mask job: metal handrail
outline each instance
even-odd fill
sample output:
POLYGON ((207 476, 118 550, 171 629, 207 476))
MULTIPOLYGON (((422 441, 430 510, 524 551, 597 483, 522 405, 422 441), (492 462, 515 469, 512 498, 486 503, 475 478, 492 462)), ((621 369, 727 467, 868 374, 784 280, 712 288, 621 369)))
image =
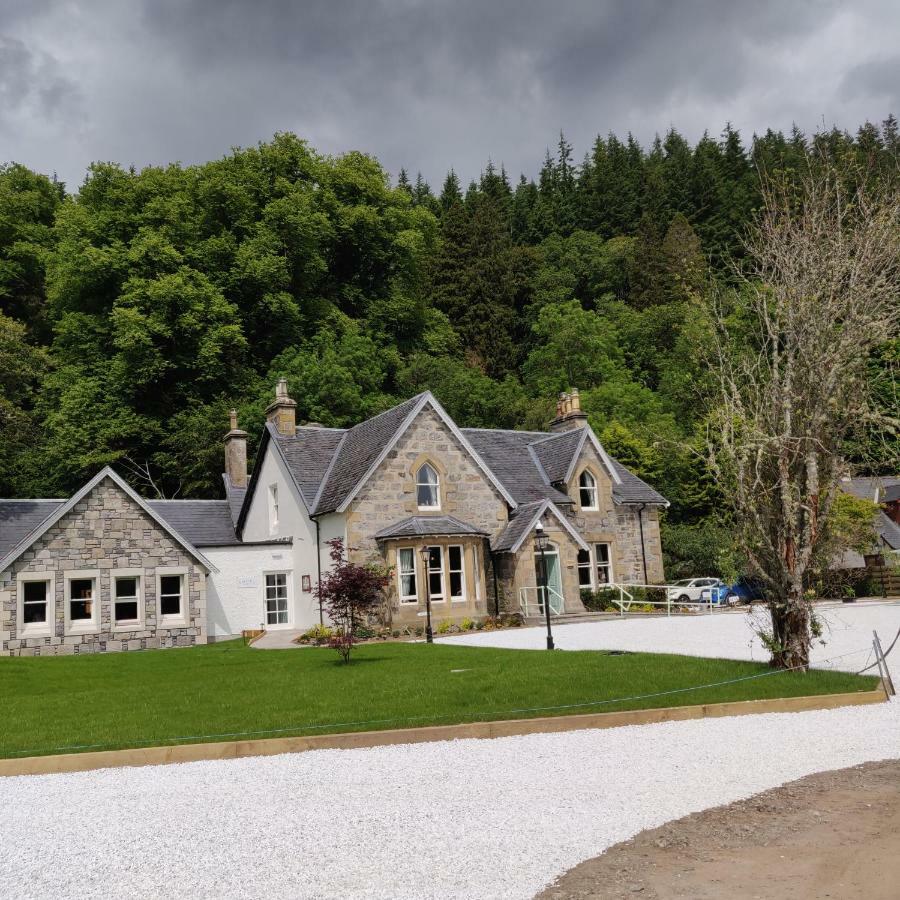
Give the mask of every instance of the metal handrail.
MULTIPOLYGON (((543 615, 543 605, 541 601, 541 592, 545 588, 538 586, 524 586, 519 588, 519 603, 521 611, 526 618, 530 617, 529 606, 536 605, 537 609, 537 614, 543 615), (529 601, 528 596, 531 591, 535 591, 536 597, 532 605, 529 601)), ((565 604, 564 597, 557 591, 553 587, 548 585, 547 590, 550 595, 550 611, 552 615, 559 615, 563 613, 565 608, 565 604)))

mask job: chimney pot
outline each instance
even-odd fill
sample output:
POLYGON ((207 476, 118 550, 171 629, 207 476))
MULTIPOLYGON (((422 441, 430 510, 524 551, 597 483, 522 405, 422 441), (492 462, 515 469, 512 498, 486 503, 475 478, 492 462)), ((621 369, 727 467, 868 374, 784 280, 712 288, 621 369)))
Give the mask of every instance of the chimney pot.
POLYGON ((551 432, 563 432, 587 426, 587 415, 581 410, 580 393, 577 388, 572 388, 570 392, 560 392, 557 404, 557 416, 550 425, 551 432))

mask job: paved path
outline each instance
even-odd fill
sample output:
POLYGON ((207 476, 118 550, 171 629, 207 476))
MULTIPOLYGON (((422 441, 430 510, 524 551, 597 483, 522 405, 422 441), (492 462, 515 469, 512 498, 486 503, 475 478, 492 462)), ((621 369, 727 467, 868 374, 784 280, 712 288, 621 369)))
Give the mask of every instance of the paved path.
POLYGON ((251 645, 255 649, 291 649, 306 646, 293 642, 302 632, 298 630, 279 630, 267 631, 251 645))

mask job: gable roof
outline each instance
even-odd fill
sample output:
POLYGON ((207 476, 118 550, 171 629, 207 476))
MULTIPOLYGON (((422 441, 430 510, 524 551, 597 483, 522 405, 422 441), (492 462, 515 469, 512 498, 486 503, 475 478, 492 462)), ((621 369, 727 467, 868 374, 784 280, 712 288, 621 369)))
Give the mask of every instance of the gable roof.
MULTIPOLYGON (((20 538, 18 542, 0 558, 0 572, 4 571, 22 555, 26 550, 103 481, 108 478, 134 502, 176 542, 180 545, 209 571, 216 571, 216 567, 211 564, 199 550, 173 527, 141 497, 119 476, 108 465, 83 486, 68 500, 60 502, 39 522, 20 538)), ((53 504, 58 501, 48 501, 53 504)), ((29 501, 33 503, 42 501, 29 501)))
POLYGON ((518 508, 505 529, 491 541, 491 549, 495 552, 507 552, 516 553, 543 515, 550 514, 556 518, 578 546, 585 550, 589 550, 588 545, 567 520, 563 514, 554 503, 546 499, 526 504, 518 508))
POLYGON ((856 497, 878 503, 887 501, 885 494, 889 489, 893 490, 900 486, 900 476, 862 476, 842 479, 839 483, 839 487, 844 491, 856 497))
POLYGON ((480 529, 451 515, 442 516, 419 516, 409 517, 387 527, 375 534, 375 540, 384 540, 408 537, 429 536, 487 536, 487 532, 480 529))
POLYGON ((346 431, 335 451, 315 501, 313 511, 315 515, 336 511, 343 512, 422 410, 429 405, 469 454, 488 479, 511 506, 515 507, 517 503, 490 468, 430 392, 426 391, 397 406, 361 423, 346 431))
POLYGON ((4 558, 14 549, 49 516, 65 503, 65 499, 31 499, 27 500, 0 500, 0 558, 4 558))
POLYGON ((428 390, 349 429, 298 426, 293 435, 281 435, 269 422, 265 428, 248 488, 241 496, 224 481, 233 508, 240 503, 235 526, 240 534, 256 487, 258 472, 269 443, 273 442, 311 516, 344 511, 425 406, 432 408, 512 509, 544 499, 559 504, 570 504, 574 501, 556 486, 570 480, 583 446, 589 441, 609 473, 616 503, 668 505, 664 497, 608 455, 590 428, 578 428, 560 433, 458 427, 428 390))
POLYGON ((541 437, 531 445, 538 460, 551 483, 567 482, 568 478, 568 473, 582 446, 588 429, 579 428, 557 434, 541 437))
POLYGON ((562 503, 572 503, 571 499, 554 487, 530 448, 536 440, 547 435, 539 432, 514 431, 498 429, 465 429, 461 430, 519 505, 546 499, 562 503))

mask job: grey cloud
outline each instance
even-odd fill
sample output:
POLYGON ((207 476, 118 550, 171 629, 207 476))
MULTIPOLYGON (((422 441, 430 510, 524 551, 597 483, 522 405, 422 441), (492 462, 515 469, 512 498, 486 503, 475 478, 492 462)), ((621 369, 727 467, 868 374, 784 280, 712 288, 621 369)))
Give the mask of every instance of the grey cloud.
POLYGON ((32 51, 23 41, 0 34, 0 128, 9 129, 18 115, 23 112, 48 119, 67 118, 80 99, 77 86, 62 74, 59 63, 47 54, 32 51))
POLYGON ((46 121, 21 128, 9 146, 18 158, 38 167, 59 167, 70 181, 94 158, 138 164, 215 159, 233 146, 268 139, 276 130, 295 130, 325 153, 361 149, 375 154, 395 174, 402 165, 438 184, 452 165, 464 179, 476 176, 489 156, 513 173, 533 174, 561 128, 582 154, 597 133, 633 131, 643 142, 674 124, 691 140, 733 122, 746 136, 765 127, 813 129, 823 121, 854 129, 865 117, 879 119, 896 109, 898 80, 891 36, 900 26, 900 7, 892 0, 864 0, 854 5, 828 0, 729 2, 725 0, 491 0, 255 0, 94 0, 80 4, 69 0, 13 1, 0 26, 26 45, 32 61, 14 54, 0 62, 0 78, 24 92, 46 121), (78 134, 62 133, 49 147, 43 137, 53 132, 53 114, 70 105, 76 86, 92 119, 78 134), (65 79, 32 86, 35 54, 66 60, 65 79))

